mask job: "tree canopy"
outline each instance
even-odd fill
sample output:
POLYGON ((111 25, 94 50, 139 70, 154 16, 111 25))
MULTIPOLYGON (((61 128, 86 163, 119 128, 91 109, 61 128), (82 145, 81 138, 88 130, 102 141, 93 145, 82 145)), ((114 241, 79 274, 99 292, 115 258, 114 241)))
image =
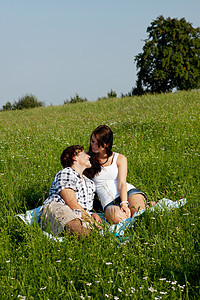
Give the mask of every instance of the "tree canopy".
POLYGON ((143 52, 139 54, 135 57, 136 66, 138 70, 137 77, 137 87, 133 89, 135 94, 141 94, 145 92, 168 92, 175 88, 178 90, 186 90, 198 88, 200 87, 200 28, 193 28, 192 24, 188 22, 183 17, 179 20, 175 18, 171 19, 170 17, 166 19, 162 16, 159 16, 147 29, 148 37, 145 41, 145 44, 143 48, 143 52))
POLYGON ((19 99, 17 103, 15 100, 14 104, 11 104, 9 101, 3 106, 2 111, 9 110, 19 110, 32 108, 44 106, 44 103, 38 100, 35 96, 31 94, 31 95, 26 94, 26 95, 20 98, 19 99))
POLYGON ((70 97, 70 100, 66 100, 65 99, 64 104, 76 103, 81 102, 87 102, 88 101, 87 98, 83 98, 78 95, 78 93, 75 93, 77 94, 73 97, 70 97))

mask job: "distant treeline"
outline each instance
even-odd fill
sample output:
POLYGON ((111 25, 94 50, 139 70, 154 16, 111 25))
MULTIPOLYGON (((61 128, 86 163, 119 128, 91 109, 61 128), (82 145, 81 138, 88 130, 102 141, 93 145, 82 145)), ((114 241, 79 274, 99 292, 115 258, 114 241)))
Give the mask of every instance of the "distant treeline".
MULTIPOLYGON (((12 110, 19 110, 32 108, 45 106, 45 104, 37 99, 34 95, 30 94, 31 95, 26 94, 26 95, 20 98, 19 98, 18 102, 15 101, 12 105, 9 101, 4 105, 3 106, 1 111, 12 110)), ((83 98, 78 95, 78 93, 76 93, 74 97, 70 97, 70 100, 66 100, 65 99, 64 104, 71 104, 81 102, 86 102, 88 101, 87 98, 83 98)), ((117 93, 111 89, 107 94, 107 98, 106 96, 104 97, 98 98, 97 101, 104 99, 115 98, 117 97, 117 93)))

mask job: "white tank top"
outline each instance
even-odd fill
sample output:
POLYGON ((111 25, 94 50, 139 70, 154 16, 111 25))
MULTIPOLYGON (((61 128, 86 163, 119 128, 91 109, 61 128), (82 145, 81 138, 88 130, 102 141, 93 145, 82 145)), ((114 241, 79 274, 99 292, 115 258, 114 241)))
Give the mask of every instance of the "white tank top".
MULTIPOLYGON (((113 163, 109 166, 102 166, 100 172, 94 176, 93 180, 95 184, 96 190, 96 192, 101 202, 103 208, 119 196, 118 189, 118 167, 116 163, 117 159, 117 158, 119 154, 114 152, 113 163)), ((134 186, 128 183, 127 184, 127 191, 133 188, 135 188, 134 186)))

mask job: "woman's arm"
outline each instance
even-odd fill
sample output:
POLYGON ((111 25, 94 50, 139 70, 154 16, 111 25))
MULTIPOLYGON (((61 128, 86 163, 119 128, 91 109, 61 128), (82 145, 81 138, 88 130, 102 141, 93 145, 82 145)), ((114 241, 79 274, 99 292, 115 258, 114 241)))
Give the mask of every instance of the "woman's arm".
POLYGON ((121 209, 126 213, 129 218, 130 216, 130 209, 128 208, 127 189, 126 179, 127 175, 127 160, 125 156, 121 154, 119 154, 117 159, 118 173, 118 190, 121 200, 121 209))

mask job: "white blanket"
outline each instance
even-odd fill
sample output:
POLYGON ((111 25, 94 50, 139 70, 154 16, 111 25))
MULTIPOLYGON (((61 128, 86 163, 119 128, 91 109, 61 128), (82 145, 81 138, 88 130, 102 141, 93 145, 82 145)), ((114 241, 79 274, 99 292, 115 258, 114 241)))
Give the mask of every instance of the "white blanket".
MULTIPOLYGON (((117 237, 119 241, 124 241, 124 233, 126 229, 130 226, 134 224, 136 218, 141 215, 147 210, 145 209, 144 209, 137 212, 130 218, 123 220, 117 224, 111 225, 110 226, 107 222, 106 229, 107 230, 112 233, 117 237)), ((179 208, 186 204, 187 203, 186 198, 181 199, 177 201, 173 201, 169 199, 163 198, 156 203, 156 205, 148 209, 149 212, 163 211, 168 210, 166 211, 170 211, 175 208, 179 208)), ((40 206, 36 208, 31 210, 26 211, 26 213, 17 215, 19 217, 27 224, 33 225, 37 223, 39 224, 40 217, 40 211, 42 207, 43 206, 40 206)), ((44 231, 43 231, 46 236, 57 241, 63 241, 63 237, 56 237, 44 231)), ((102 219, 105 220, 104 218, 104 214, 99 214, 102 219)), ((104 234, 104 230, 100 231, 101 236, 102 235, 104 234)))

